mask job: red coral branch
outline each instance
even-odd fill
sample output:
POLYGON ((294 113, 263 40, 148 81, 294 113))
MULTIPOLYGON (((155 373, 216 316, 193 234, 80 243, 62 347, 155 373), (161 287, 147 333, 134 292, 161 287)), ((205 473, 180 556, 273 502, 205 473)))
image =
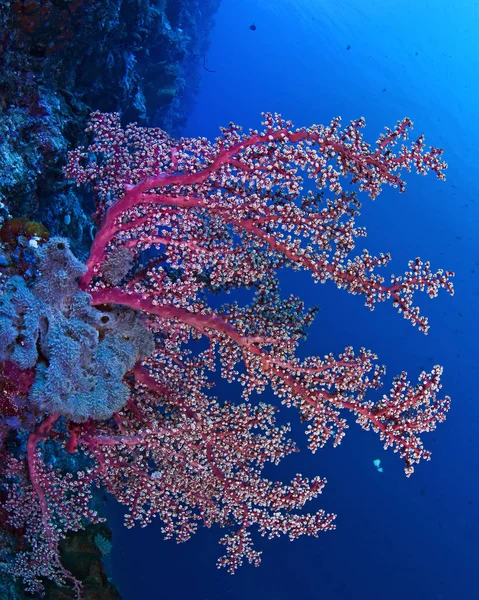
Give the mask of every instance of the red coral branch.
POLYGON ((373 148, 362 139, 362 118, 341 129, 339 118, 328 125, 297 129, 278 115, 264 114, 264 130, 245 133, 231 123, 212 144, 203 138, 173 140, 160 130, 131 125, 122 130, 118 115, 93 114, 89 130, 95 135, 92 145, 72 152, 65 172, 79 184, 91 185, 102 221, 79 285, 95 307, 123 306, 141 312, 145 327, 155 336, 154 354, 138 362, 123 380, 131 392, 123 409, 103 421, 68 422, 66 418, 35 412, 36 426, 30 428, 25 457, 9 457, 5 487, 8 527, 24 532, 31 552, 22 554, 14 570, 37 592, 39 576, 64 581, 69 576, 58 561, 57 543, 66 532, 98 518, 88 505, 93 484, 103 487, 128 508, 126 525, 147 524, 156 516, 162 520, 164 537, 186 541, 200 524, 228 528, 221 541, 226 553, 217 563, 232 572, 245 560, 258 565, 261 555, 253 547, 252 529, 271 538, 283 534, 293 539, 334 529, 334 515, 320 511, 304 513, 305 504, 320 495, 326 480, 298 475, 288 484, 268 480, 261 474, 267 462, 274 464, 298 449, 289 438, 289 427, 275 424, 276 407, 252 401, 269 387, 282 404, 299 410, 313 452, 329 441, 339 445, 348 427, 345 414, 350 413, 362 428, 378 433, 386 448, 391 446, 403 457, 407 476, 421 459, 431 458, 420 437, 444 420, 451 400, 439 397, 441 366, 420 374, 418 385, 411 385, 405 372, 394 379, 390 393, 374 403, 369 392, 379 389, 384 369, 367 349, 300 360, 295 353, 316 313, 295 297, 281 298, 277 273, 284 267, 309 271, 316 282, 330 281, 347 292, 364 296, 367 307, 390 300, 402 315, 427 334, 428 323, 414 304, 414 293, 424 291, 433 299, 442 288, 452 294, 451 271, 432 271, 430 263, 412 259, 405 274, 386 281, 376 270, 389 264, 390 254, 352 256, 356 238, 367 235, 355 222, 361 206, 356 193, 364 191, 374 200, 386 184, 405 190, 402 171, 433 172, 443 180, 442 150, 425 148, 423 136, 407 144, 412 122, 406 118, 380 136, 373 148), (88 459, 89 468, 74 476, 45 463, 46 441, 88 459), (242 403, 222 401, 212 394, 217 370, 225 380, 243 385, 242 403), (211 298, 240 289, 251 290, 252 301, 243 307, 237 302, 221 305, 211 298), (317 189, 304 189, 309 176, 317 189), (36 548, 47 548, 42 559, 36 548))

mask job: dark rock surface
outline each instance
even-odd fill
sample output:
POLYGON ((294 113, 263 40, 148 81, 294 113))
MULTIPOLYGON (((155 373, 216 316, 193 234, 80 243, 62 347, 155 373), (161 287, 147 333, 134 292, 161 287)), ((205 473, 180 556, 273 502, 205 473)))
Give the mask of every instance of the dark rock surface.
POLYGON ((137 121, 142 124, 159 126, 174 135, 185 122, 189 104, 194 96, 208 43, 207 39, 212 17, 221 0, 61 0, 1 0, 0 10, 0 199, 14 217, 24 217, 44 223, 52 233, 70 237, 73 247, 80 255, 85 253, 91 237, 90 207, 65 185, 62 169, 67 150, 82 141, 88 115, 94 110, 121 112, 123 122, 137 121))

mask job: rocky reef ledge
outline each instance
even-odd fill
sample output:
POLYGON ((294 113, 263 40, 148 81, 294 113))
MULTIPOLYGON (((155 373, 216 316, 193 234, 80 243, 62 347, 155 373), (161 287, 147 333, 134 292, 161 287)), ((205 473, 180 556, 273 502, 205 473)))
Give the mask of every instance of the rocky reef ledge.
POLYGON ((11 215, 41 222, 54 234, 68 237, 79 255, 88 246, 92 225, 89 207, 65 186, 62 171, 67 150, 82 141, 88 115, 94 110, 120 112, 125 122, 137 121, 141 124, 158 126, 175 135, 184 123, 202 71, 213 16, 221 0, 60 0, 1 0, 0 12, 0 223, 8 208, 11 215))

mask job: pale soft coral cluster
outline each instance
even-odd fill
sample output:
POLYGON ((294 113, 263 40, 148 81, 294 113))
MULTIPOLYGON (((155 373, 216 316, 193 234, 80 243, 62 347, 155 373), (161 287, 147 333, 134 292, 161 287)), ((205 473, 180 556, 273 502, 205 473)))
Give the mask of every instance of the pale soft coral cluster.
POLYGON ((143 326, 140 315, 128 308, 116 307, 102 311, 92 307, 90 294, 78 289, 78 280, 87 268, 70 252, 67 239, 52 238, 36 250, 36 275, 28 285, 19 274, 6 279, 0 298, 0 361, 10 361, 23 370, 35 368, 35 377, 28 396, 31 404, 46 413, 57 413, 74 421, 84 421, 88 419, 107 419, 126 405, 130 392, 123 381, 124 374, 131 369, 140 356, 147 356, 153 352, 152 334, 143 326))

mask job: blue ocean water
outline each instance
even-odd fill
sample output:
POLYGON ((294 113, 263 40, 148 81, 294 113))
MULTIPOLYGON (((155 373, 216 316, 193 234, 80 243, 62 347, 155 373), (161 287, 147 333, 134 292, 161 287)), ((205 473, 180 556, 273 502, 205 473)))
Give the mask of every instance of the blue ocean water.
MULTIPOLYGON (((479 186, 478 182, 479 64, 479 3, 474 1, 414 0, 223 0, 211 37, 205 72, 184 135, 215 137, 219 126, 232 121, 245 127, 259 127, 261 111, 278 111, 299 126, 328 121, 340 114, 345 121, 363 116, 367 119, 366 139, 372 143, 381 131, 406 115, 415 121, 415 134, 426 133, 426 142, 444 148, 449 167, 446 182, 410 175, 406 195, 388 189, 373 203, 366 197, 358 224, 368 227, 368 239, 359 241, 374 254, 390 251, 393 259, 388 272, 399 273, 407 269, 407 261, 418 256, 431 261, 434 270, 441 267, 456 271, 454 298, 443 293, 433 301, 421 297, 420 309, 429 316, 431 330, 427 337, 417 331, 387 304, 371 312, 363 306, 362 300, 335 289, 333 285, 317 286, 305 275, 284 274, 284 291, 298 293, 310 304, 321 308, 302 351, 304 355, 342 351, 346 345, 370 348, 387 367, 386 392, 393 376, 406 369, 414 382, 421 371, 439 363, 444 366, 443 391, 453 397, 448 420, 433 433, 424 435, 425 446, 433 452, 432 462, 420 464, 411 478, 406 479, 400 459, 390 451, 384 452, 379 438, 352 423, 340 448, 327 447, 314 456, 306 450, 284 462, 273 475, 286 479, 296 472, 327 477, 328 483, 316 506, 337 514, 337 530, 314 539, 258 541, 264 557, 260 568, 245 566, 234 577, 214 568, 220 552, 218 530, 202 530, 183 546, 162 540, 159 522, 144 530, 114 527, 113 575, 124 599, 283 600, 293 598, 331 600, 436 600, 479 598, 478 542, 479 538, 477 428, 479 412, 476 398, 479 273, 479 186), (372 462, 379 457, 384 472, 378 472, 372 462)), ((304 437, 294 411, 289 413, 297 441, 304 446, 304 437)))

